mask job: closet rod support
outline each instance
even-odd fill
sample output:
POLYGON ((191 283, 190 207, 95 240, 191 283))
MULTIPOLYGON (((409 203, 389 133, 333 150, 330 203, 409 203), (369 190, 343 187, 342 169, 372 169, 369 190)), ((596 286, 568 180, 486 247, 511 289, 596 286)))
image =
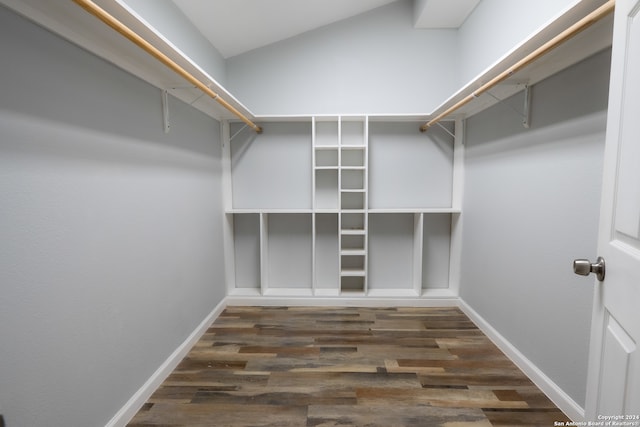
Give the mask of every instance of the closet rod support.
POLYGON ((236 116, 258 133, 262 133, 262 128, 253 122, 233 106, 223 99, 206 85, 146 40, 113 16, 111 15, 91 0, 72 0, 77 4, 139 47, 176 73, 211 97, 223 107, 236 116))
MULTIPOLYGON (((512 106, 507 103, 506 105, 517 114, 522 118, 522 123, 525 128, 529 128, 530 118, 530 87, 525 83, 523 92, 524 94, 524 105, 523 112, 512 106)), ((501 99, 496 96, 488 89, 485 93, 498 102, 496 103, 502 103, 505 99, 501 99)))
POLYGON ((161 91, 162 97, 162 106, 163 120, 163 124, 164 134, 168 134, 170 130, 169 114, 168 97, 168 92, 167 90, 163 90, 161 91))
POLYGON ((522 125, 529 130, 531 121, 531 86, 527 84, 524 90, 524 107, 523 120, 522 125))
POLYGON ((455 140, 455 134, 450 131, 443 125, 439 122, 435 123, 455 140))
POLYGON ((230 142, 245 129, 249 126, 245 124, 245 125, 238 130, 235 134, 231 136, 229 140, 230 142))

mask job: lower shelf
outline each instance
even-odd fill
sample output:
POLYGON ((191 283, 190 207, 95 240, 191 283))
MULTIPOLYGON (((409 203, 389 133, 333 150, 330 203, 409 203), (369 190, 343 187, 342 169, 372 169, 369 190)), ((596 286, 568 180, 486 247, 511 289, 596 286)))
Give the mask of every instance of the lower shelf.
POLYGON ((366 274, 364 270, 358 269, 343 269, 341 272, 341 276, 344 277, 364 277, 366 274))
POLYGON ((277 288, 268 290, 263 294, 257 289, 232 289, 227 296, 235 301, 244 301, 249 304, 258 304, 276 301, 280 304, 315 305, 320 304, 337 304, 335 305, 354 303, 353 298, 360 299, 364 305, 367 300, 376 301, 370 303, 382 306, 398 303, 417 306, 428 306, 442 304, 457 300, 459 296, 449 289, 433 289, 425 290, 420 294, 408 289, 399 289, 371 290, 365 291, 361 289, 316 289, 312 291, 308 290, 277 288))
POLYGON ((313 294, 317 297, 335 297, 340 296, 340 290, 337 288, 323 288, 319 289, 315 289, 313 294))
POLYGON ((314 292, 310 289, 302 289, 280 288, 271 288, 264 291, 264 296, 279 296, 308 297, 312 297, 314 292))

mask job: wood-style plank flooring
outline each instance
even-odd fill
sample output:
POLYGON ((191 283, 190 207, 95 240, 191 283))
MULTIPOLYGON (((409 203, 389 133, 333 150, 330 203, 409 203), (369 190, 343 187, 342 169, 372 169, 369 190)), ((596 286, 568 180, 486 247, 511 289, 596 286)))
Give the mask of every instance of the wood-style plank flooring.
POLYGON ((553 426, 555 421, 570 421, 458 308, 366 308, 228 307, 132 420, 128 427, 293 426, 446 426, 553 426))

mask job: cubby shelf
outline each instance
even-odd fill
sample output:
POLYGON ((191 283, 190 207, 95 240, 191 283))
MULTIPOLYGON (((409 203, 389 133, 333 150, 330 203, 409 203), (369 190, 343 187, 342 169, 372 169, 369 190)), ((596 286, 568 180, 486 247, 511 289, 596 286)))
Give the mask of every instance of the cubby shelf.
POLYGON ((245 209, 241 208, 239 209, 231 209, 226 211, 226 213, 231 214, 258 214, 262 213, 267 214, 310 214, 314 212, 312 209, 286 209, 264 208, 249 208, 245 209))
POLYGON ((341 251, 341 254, 347 256, 362 256, 366 255, 366 251, 363 249, 344 249, 344 247, 341 251))
POLYGON ((452 143, 449 134, 433 132, 426 135, 417 132, 419 125, 415 120, 385 122, 379 119, 370 123, 367 116, 331 116, 283 123, 268 121, 270 135, 252 135, 250 141, 234 141, 227 145, 225 157, 228 179, 226 183, 227 253, 233 254, 227 265, 229 269, 229 295, 236 297, 281 297, 304 298, 324 297, 427 298, 446 298, 457 293, 450 271, 458 260, 458 243, 455 238, 460 216, 459 171, 461 143, 452 143), (260 154, 260 161, 280 163, 279 169, 255 162, 260 154), (307 193, 300 192, 297 183, 308 182, 307 193), (254 159, 251 170, 244 165, 245 158, 254 159), (262 207, 251 197, 258 190, 262 207), (274 170, 277 176, 267 175, 274 170))
POLYGON ((458 208, 370 208, 367 210, 369 214, 379 214, 402 213, 413 213, 436 214, 444 213, 455 214, 460 214, 462 211, 458 208))
POLYGON ((363 235, 367 232, 365 230, 353 229, 341 229, 341 234, 346 235, 363 235))
POLYGON ((362 276, 362 277, 366 275, 366 271, 363 269, 354 269, 346 268, 341 271, 341 276, 348 277, 357 277, 362 276))

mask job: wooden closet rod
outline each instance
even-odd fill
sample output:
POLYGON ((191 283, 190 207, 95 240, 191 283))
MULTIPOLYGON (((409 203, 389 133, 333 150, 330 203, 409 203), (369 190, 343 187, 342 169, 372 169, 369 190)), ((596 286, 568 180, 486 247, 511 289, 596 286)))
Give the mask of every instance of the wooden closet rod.
POLYGON ((90 0, 73 0, 79 5, 138 46, 208 95, 258 133, 262 133, 262 128, 254 123, 248 118, 198 79, 147 41, 103 9, 90 0))
POLYGON ((506 70, 502 72, 492 79, 485 83, 478 89, 429 121, 420 127, 420 131, 424 132, 443 118, 470 102, 477 97, 512 75, 581 31, 608 15, 615 8, 615 0, 608 0, 607 2, 550 40, 506 70))

